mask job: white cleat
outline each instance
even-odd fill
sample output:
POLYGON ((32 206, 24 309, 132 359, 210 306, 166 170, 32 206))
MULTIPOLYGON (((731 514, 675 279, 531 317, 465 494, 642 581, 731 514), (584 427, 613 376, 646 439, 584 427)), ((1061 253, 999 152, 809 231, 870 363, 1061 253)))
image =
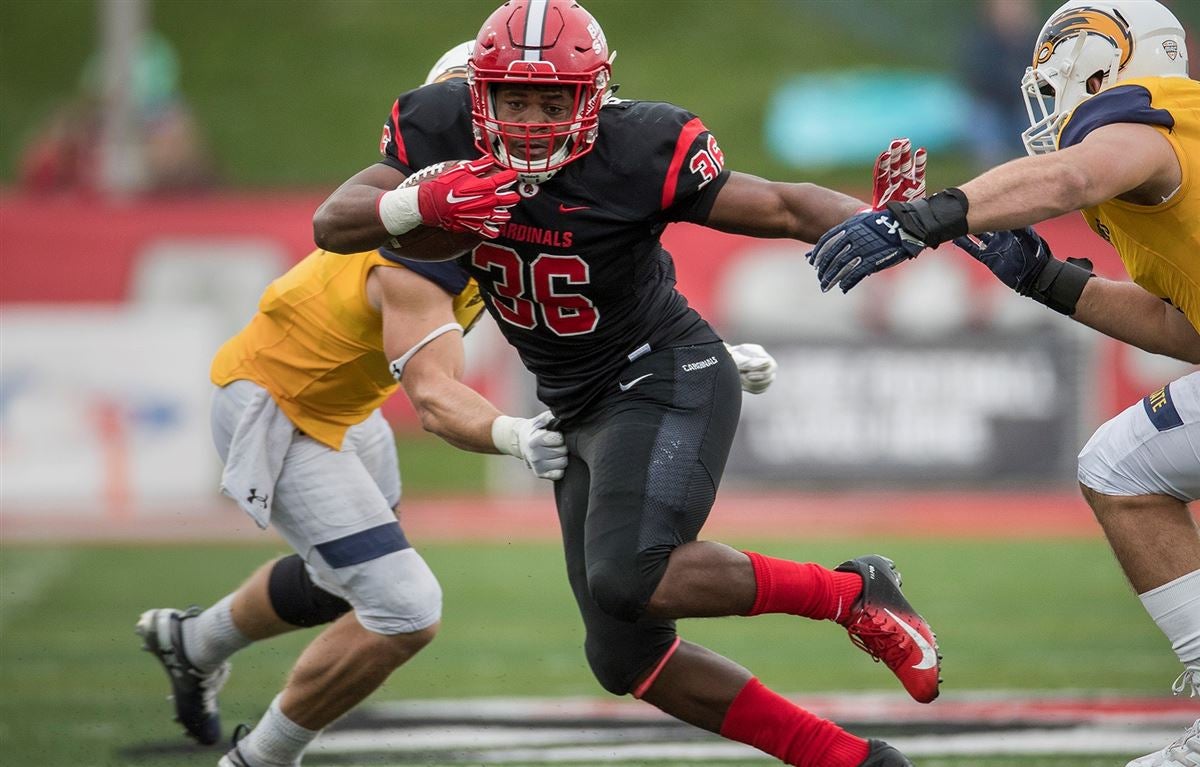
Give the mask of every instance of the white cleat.
POLYGON ((1200 767, 1200 718, 1177 739, 1160 751, 1129 761, 1126 767, 1200 767))
MULTIPOLYGON (((1200 719, 1197 719, 1180 737, 1159 751, 1130 761, 1125 767, 1200 767, 1200 719)), ((1200 666, 1190 666, 1177 678, 1172 686, 1173 693, 1178 696, 1188 689, 1189 697, 1200 697, 1200 666)))

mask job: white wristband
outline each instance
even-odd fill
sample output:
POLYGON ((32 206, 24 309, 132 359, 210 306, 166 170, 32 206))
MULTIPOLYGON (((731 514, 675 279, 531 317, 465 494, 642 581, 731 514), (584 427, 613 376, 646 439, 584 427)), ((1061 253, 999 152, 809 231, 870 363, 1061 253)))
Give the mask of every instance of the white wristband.
POLYGON ((380 220, 387 231, 393 235, 401 235, 424 223, 420 214, 418 201, 419 185, 408 187, 402 187, 383 193, 380 197, 378 203, 378 213, 380 220))
POLYGON ((516 430, 517 422, 524 420, 505 415, 499 415, 492 423, 491 431, 493 442, 498 451, 519 458, 523 458, 519 444, 519 440, 516 430))

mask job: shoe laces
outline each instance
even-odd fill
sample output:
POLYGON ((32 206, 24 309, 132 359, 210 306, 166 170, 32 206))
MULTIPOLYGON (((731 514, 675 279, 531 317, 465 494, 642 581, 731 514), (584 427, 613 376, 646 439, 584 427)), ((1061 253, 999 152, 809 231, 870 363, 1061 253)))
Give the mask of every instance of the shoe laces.
POLYGON ((1165 755, 1170 756, 1193 754, 1200 754, 1196 749, 1200 746, 1200 719, 1197 719, 1182 735, 1166 747, 1163 752, 1165 755))
POLYGON ((907 658, 909 653, 907 635, 900 634, 888 625, 888 618, 879 610, 872 608, 865 608, 859 618, 847 626, 851 642, 869 655, 877 662, 883 661, 890 669, 902 664, 907 658))
POLYGON ((231 737, 231 745, 236 748, 240 741, 246 737, 252 731, 252 726, 244 722, 236 724, 231 737))
POLYGON ((1179 695, 1183 693, 1185 689, 1189 689, 1188 697, 1200 697, 1200 666, 1196 667, 1189 667, 1184 670, 1172 685, 1172 694, 1179 695))

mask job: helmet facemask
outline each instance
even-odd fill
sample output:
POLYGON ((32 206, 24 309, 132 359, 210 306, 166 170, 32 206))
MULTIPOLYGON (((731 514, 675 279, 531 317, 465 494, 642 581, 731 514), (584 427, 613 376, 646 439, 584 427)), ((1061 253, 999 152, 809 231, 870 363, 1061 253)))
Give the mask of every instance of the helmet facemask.
POLYGON ((1107 66, 1097 69, 1092 66, 1081 66, 1081 55, 1088 39, 1086 34, 1080 34, 1066 46, 1068 51, 1057 53, 1044 63, 1027 69, 1021 81, 1021 87, 1031 127, 1022 132, 1021 137, 1028 153, 1033 156, 1055 151, 1058 132, 1067 116, 1081 103, 1094 94, 1088 90, 1088 80, 1098 74, 1103 78, 1097 91, 1112 85, 1116 80, 1121 58, 1121 51, 1114 48, 1107 66))
MULTIPOLYGON (((475 136, 478 143, 493 156, 499 165, 516 170, 521 180, 530 183, 542 183, 550 178, 563 166, 591 150, 598 132, 599 110, 608 82, 607 71, 599 71, 587 83, 563 81, 567 78, 551 76, 544 81, 528 77, 492 79, 488 78, 480 88, 473 87, 473 94, 484 94, 483 111, 476 102, 473 116, 475 136), (500 119, 497 102, 497 91, 506 86, 535 89, 559 87, 568 97, 562 101, 570 118, 551 122, 525 122, 500 119)), ((476 71, 472 80, 482 79, 476 71)))

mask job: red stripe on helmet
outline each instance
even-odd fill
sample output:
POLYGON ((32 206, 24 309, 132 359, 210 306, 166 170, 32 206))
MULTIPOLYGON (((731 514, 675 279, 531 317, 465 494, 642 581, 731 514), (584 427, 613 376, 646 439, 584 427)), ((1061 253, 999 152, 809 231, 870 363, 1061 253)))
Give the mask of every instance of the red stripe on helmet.
POLYGON ((708 130, 699 118, 695 117, 684 126, 679 135, 671 162, 668 168, 662 191, 662 202, 661 209, 666 210, 673 203, 678 183, 678 175, 683 165, 686 153, 697 137, 708 130))

